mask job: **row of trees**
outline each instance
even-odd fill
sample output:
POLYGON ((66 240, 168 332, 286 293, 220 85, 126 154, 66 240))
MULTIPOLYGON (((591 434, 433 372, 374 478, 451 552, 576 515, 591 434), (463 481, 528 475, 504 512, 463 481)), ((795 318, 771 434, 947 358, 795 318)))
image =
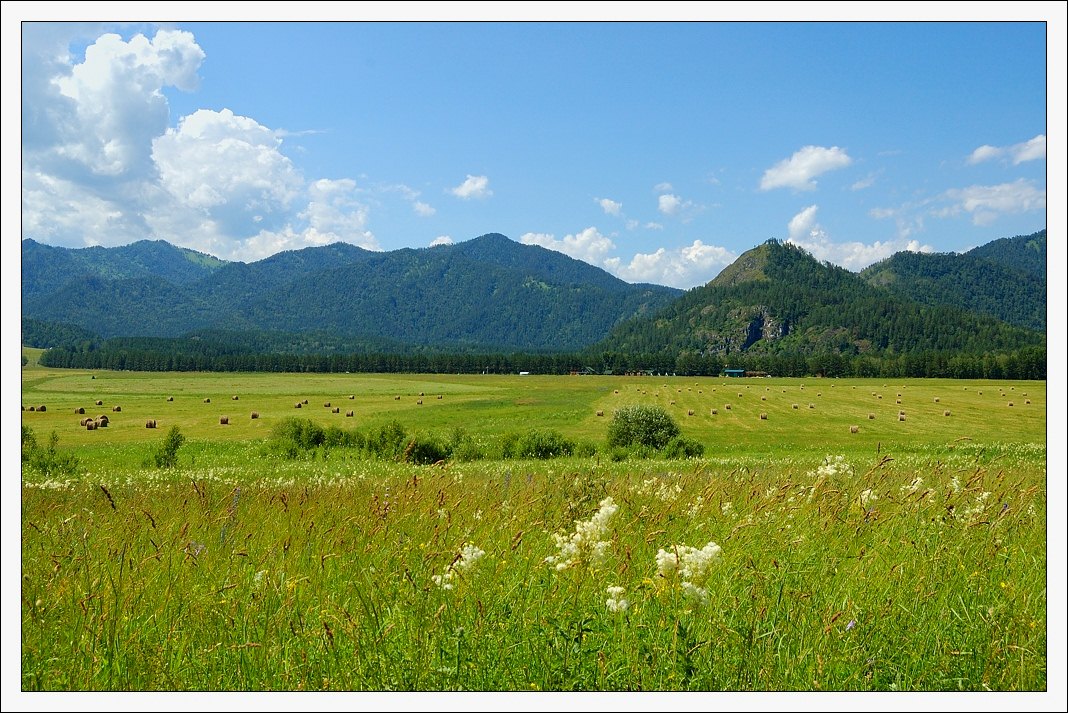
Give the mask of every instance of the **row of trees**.
POLYGON ((396 354, 383 353, 319 355, 306 354, 190 352, 182 349, 180 340, 175 340, 169 348, 148 349, 109 348, 106 342, 97 349, 54 348, 42 353, 40 364, 50 368, 77 368, 143 371, 286 372, 340 373, 507 373, 566 374, 577 372, 604 374, 648 373, 693 376, 719 376, 727 367, 788 377, 822 376, 831 377, 1014 379, 1046 379, 1046 347, 1028 347, 1006 352, 975 354, 940 351, 911 352, 902 354, 864 355, 779 353, 775 354, 747 353, 724 356, 685 351, 677 355, 629 353, 607 351, 546 354, 460 354, 456 353, 396 354))

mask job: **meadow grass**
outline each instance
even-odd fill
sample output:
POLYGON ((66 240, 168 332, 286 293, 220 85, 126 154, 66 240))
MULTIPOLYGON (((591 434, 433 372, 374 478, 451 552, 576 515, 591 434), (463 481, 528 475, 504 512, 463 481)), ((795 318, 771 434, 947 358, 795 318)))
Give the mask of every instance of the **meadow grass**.
POLYGON ((45 370, 24 368, 22 403, 48 407, 22 416, 39 437, 57 431, 59 448, 79 458, 75 475, 22 474, 22 685, 24 690, 673 691, 1045 691, 1047 610, 1045 382, 1011 382, 384 375, 147 374, 45 370), (413 433, 465 428, 487 439, 540 426, 603 444, 611 411, 631 403, 660 404, 675 416, 685 435, 706 445, 704 458, 687 460, 587 458, 453 462, 424 466, 370 459, 343 447, 291 461, 262 446, 274 423, 293 414, 352 429, 398 420, 413 433), (175 468, 152 468, 146 460, 173 424, 187 437, 175 468), (72 410, 101 399, 110 427, 87 433, 72 410), (158 418, 159 429, 144 429, 145 418, 158 418))

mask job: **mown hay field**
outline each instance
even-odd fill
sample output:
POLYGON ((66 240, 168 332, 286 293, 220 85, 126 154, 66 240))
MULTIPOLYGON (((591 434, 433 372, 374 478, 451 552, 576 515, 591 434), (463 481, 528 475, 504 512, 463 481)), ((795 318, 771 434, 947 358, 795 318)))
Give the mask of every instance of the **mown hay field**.
POLYGON ((1044 691, 1047 679, 1046 384, 972 381, 303 374, 159 374, 49 370, 30 365, 22 374, 22 422, 43 445, 54 431, 52 470, 23 464, 21 494, 23 690, 666 691, 1044 691), (291 417, 347 431, 401 424, 408 439, 465 433, 473 458, 450 457, 429 466, 376 457, 344 445, 286 453, 270 446, 278 425, 291 417), (613 411, 631 404, 661 405, 705 452, 698 459, 620 454, 604 446, 613 411), (585 446, 584 455, 541 459, 492 457, 497 443, 533 429, 552 430, 585 446), (172 467, 160 467, 153 459, 173 425, 185 436, 172 467), (107 413, 109 426, 89 431, 78 420, 107 413))

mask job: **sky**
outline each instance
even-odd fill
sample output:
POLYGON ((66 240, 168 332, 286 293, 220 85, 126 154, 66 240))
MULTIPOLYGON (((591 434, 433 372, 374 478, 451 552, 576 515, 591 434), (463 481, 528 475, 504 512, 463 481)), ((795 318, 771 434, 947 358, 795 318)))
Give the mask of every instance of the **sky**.
POLYGON ((1048 81, 1064 77, 1063 43, 1047 67, 1048 23, 1014 18, 1064 15, 1062 3, 1031 3, 1035 10, 990 20, 929 21, 916 9, 891 15, 899 21, 777 21, 758 4, 737 3, 763 22, 705 16, 657 2, 674 21, 604 21, 594 12, 533 11, 496 21, 461 3, 431 21, 390 21, 421 16, 385 2, 378 13, 343 17, 333 4, 301 3, 313 21, 251 22, 249 5, 218 4, 243 21, 212 21, 205 4, 159 4, 157 23, 150 3, 95 13, 129 22, 62 22, 41 9, 16 28, 21 45, 21 237, 72 248, 159 239, 231 260, 253 262, 280 251, 344 241, 377 251, 455 243, 492 232, 568 254, 627 280, 689 288, 706 283, 745 251, 771 238, 793 242, 819 258, 855 271, 902 250, 956 252, 1047 227, 1047 134, 1064 130, 1063 93, 1048 97, 1048 81))

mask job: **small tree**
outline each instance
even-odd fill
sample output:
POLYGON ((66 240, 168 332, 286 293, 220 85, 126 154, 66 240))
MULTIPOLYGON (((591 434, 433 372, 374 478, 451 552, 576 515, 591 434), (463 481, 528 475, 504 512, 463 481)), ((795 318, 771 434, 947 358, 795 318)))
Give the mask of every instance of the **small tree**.
POLYGON ((609 426, 607 443, 611 447, 629 447, 633 445, 639 445, 659 450, 680 433, 680 428, 674 420, 662 407, 656 406, 631 405, 623 407, 615 412, 609 426))
POLYGON ((174 425, 169 431, 160 447, 154 455, 154 461, 157 468, 170 468, 177 465, 177 454, 179 449, 185 441, 185 437, 181 433, 178 426, 174 425))

